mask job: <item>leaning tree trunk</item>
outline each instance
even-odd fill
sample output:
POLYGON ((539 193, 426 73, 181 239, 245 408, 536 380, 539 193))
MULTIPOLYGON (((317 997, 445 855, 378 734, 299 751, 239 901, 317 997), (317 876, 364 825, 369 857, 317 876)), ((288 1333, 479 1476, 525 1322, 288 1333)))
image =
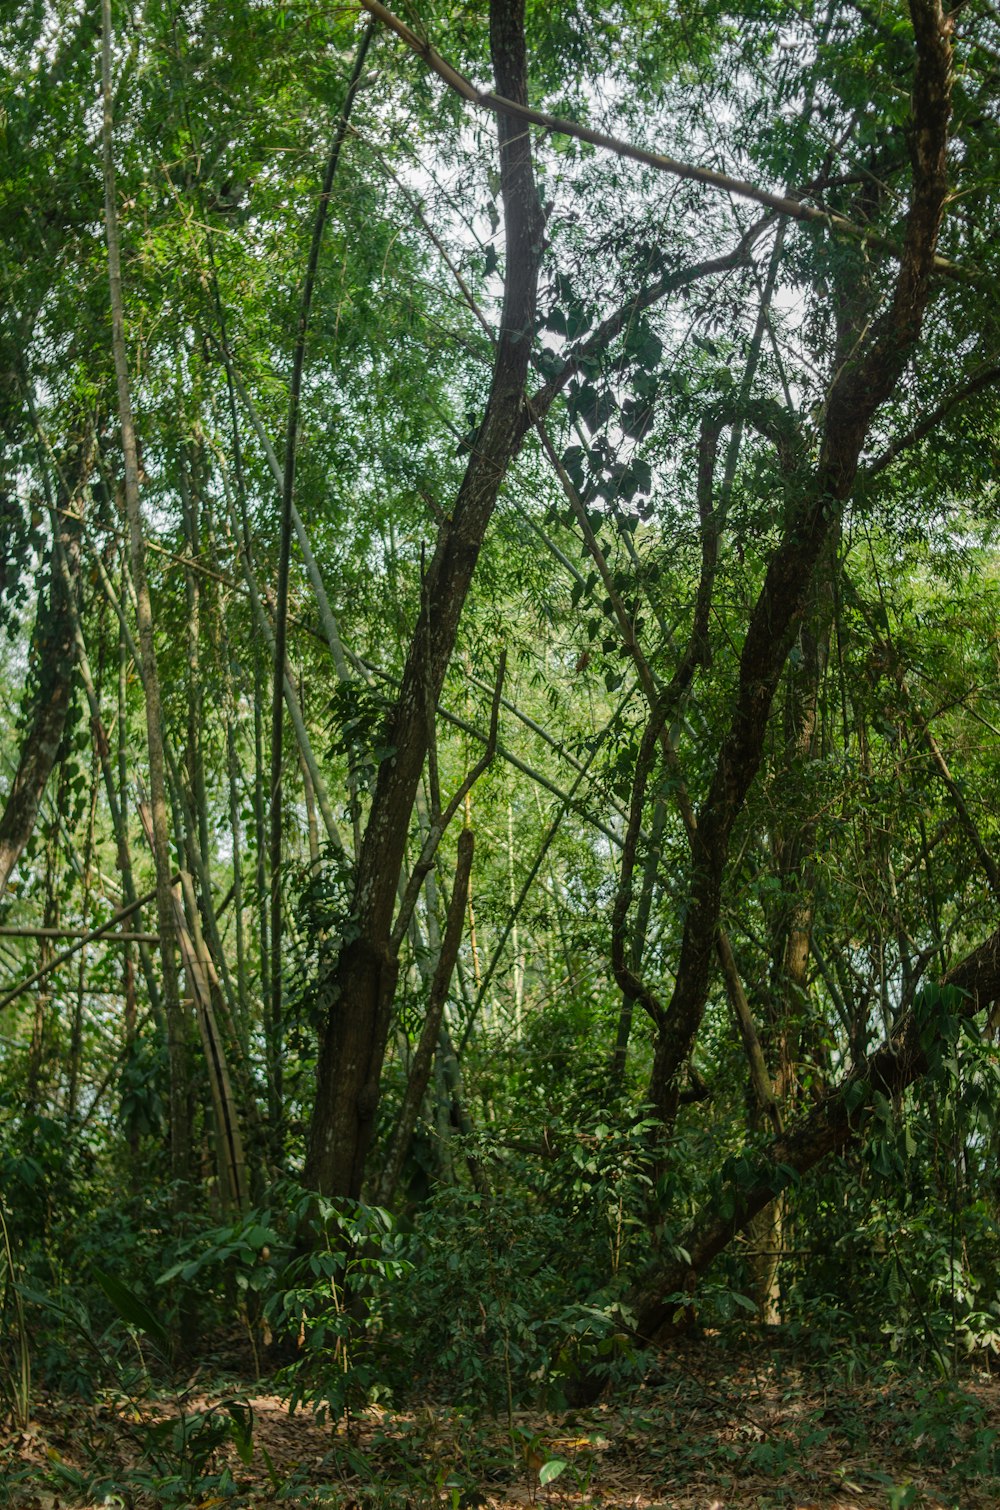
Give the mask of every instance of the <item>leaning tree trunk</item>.
MULTIPOLYGON (((545 225, 533 173, 530 137, 519 119, 497 116, 506 243, 505 293, 491 389, 485 415, 449 520, 441 528, 424 583, 422 601, 397 700, 389 720, 386 742, 395 752, 381 764, 356 871, 354 898, 355 936, 343 944, 325 987, 316 1101, 310 1131, 305 1175, 308 1183, 324 1193, 358 1197, 372 1134, 398 967, 390 943, 395 900, 416 791, 428 747, 429 731, 453 649, 459 620, 503 480, 526 428, 525 397, 545 225)), ((523 0, 490 0, 490 43, 498 94, 521 104, 528 100, 523 0)))
POLYGON ((816 571, 854 486, 860 454, 875 415, 895 389, 917 345, 930 295, 938 235, 947 193, 946 155, 951 107, 951 28, 938 0, 910 0, 917 53, 912 108, 913 181, 903 249, 892 298, 879 317, 837 344, 850 353, 838 367, 829 390, 822 447, 816 472, 805 483, 769 565, 744 638, 731 722, 721 744, 709 792, 698 814, 692 842, 692 879, 674 991, 659 1028, 649 1098, 659 1118, 669 1127, 677 1116, 681 1072, 694 1044, 708 996, 716 951, 724 880, 731 835, 762 760, 773 700, 795 633, 807 607, 816 571))
MULTIPOLYGON (((917 54, 912 107, 913 185, 903 253, 891 303, 855 346, 842 330, 840 348, 850 351, 831 386, 819 470, 771 562, 744 641, 734 714, 719 755, 709 795, 700 814, 692 904, 688 911, 668 1031, 657 1044, 653 1089, 658 1109, 669 1122, 677 1110, 676 1076, 697 1032, 706 998, 730 834, 760 763, 771 705, 793 635, 807 607, 816 572, 853 487, 861 451, 875 413, 893 391, 917 343, 929 297, 936 246, 947 191, 946 156, 950 115, 951 28, 937 0, 910 0, 917 54)), ((649 1339, 668 1326, 678 1309, 678 1296, 691 1295, 701 1272, 782 1190, 862 1132, 874 1090, 896 1097, 928 1071, 928 1024, 911 1013, 878 1051, 866 1059, 793 1130, 779 1134, 754 1163, 755 1178, 734 1191, 731 1205, 716 1201, 680 1240, 686 1261, 669 1265, 638 1285, 631 1299, 637 1334, 649 1339)), ((1000 999, 1000 931, 949 972, 940 984, 960 995, 967 1016, 1000 999)))
MULTIPOLYGON (((677 1245, 688 1256, 684 1262, 674 1262, 648 1277, 631 1298, 637 1336, 650 1339, 669 1328, 680 1307, 678 1294, 692 1294, 698 1277, 712 1260, 783 1190, 796 1182, 830 1154, 842 1150, 860 1137, 872 1113, 876 1091, 892 1101, 928 1073, 939 1033, 935 1023, 933 999, 925 992, 888 1040, 862 1062, 794 1128, 774 1139, 752 1162, 752 1176, 732 1191, 732 1204, 716 1200, 695 1221, 677 1245)), ((968 1020, 1000 1001, 1000 929, 958 963, 941 980, 937 989, 942 993, 941 1017, 953 1013, 968 1020)))

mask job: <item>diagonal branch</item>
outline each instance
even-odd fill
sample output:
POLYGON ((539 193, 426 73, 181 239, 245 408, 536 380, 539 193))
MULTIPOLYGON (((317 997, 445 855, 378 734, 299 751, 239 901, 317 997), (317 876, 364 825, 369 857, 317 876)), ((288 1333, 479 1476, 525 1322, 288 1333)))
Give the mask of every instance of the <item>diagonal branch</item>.
MULTIPOLYGON (((411 814, 428 749, 427 711, 437 705, 454 648, 459 623, 484 538, 506 476, 524 436, 525 389, 537 307, 537 288, 544 241, 544 218, 535 181, 530 139, 512 114, 500 112, 497 125, 507 255, 503 311, 489 398, 480 431, 449 517, 441 522, 402 676, 399 695, 384 731, 392 753, 380 764, 356 870, 353 900, 356 935, 343 940, 324 989, 317 1091, 305 1169, 306 1182, 326 1194, 360 1196, 366 1153, 371 1142, 398 964, 391 950, 392 923, 411 814)), ((521 102, 527 100, 527 61, 522 0, 490 0, 490 44, 498 91, 521 102)))
POLYGON ((864 471, 864 482, 873 478, 887 468, 903 453, 919 443, 935 430, 952 413, 970 397, 1000 382, 1000 366, 991 366, 984 369, 960 388, 945 398, 916 425, 889 445, 864 471))
POLYGON ((544 416, 559 393, 586 362, 601 353, 639 313, 677 292, 704 278, 726 273, 750 264, 750 254, 755 243, 772 222, 773 216, 769 214, 762 217, 752 224, 731 251, 668 273, 638 292, 605 319, 594 332, 571 350, 563 367, 535 392, 530 401, 528 423, 544 416))
MULTIPOLYGON (((682 179, 697 182, 764 206, 787 217, 824 227, 828 231, 857 239, 901 262, 906 258, 906 248, 837 214, 815 208, 799 199, 765 190, 747 181, 645 149, 608 134, 547 113, 489 91, 479 89, 378 0, 361 0, 362 7, 396 34, 416 54, 456 93, 473 105, 501 115, 505 114, 538 125, 555 134, 567 135, 682 179)), ((937 274, 967 281, 979 274, 935 254, 934 270, 937 274)))
POLYGON ((390 945, 394 953, 398 951, 407 932, 421 887, 433 864, 436 853, 443 836, 458 810, 479 779, 491 765, 496 753, 499 713, 506 666, 506 650, 501 653, 494 686, 489 729, 485 750, 477 763, 470 770, 453 795, 444 811, 434 815, 418 859, 411 873, 392 931, 390 945))
MULTIPOLYGON (((650 1339, 671 1322, 680 1290, 693 1290, 695 1279, 726 1246, 783 1189, 796 1182, 830 1154, 848 1146, 861 1136, 869 1118, 875 1091, 893 1100, 929 1071, 934 1041, 942 1031, 934 1019, 932 998, 927 996, 924 1013, 907 1012, 891 1037, 860 1063, 793 1128, 773 1139, 752 1161, 752 1175, 733 1190, 734 1204, 724 1209, 718 1200, 698 1216, 679 1244, 687 1258, 657 1272, 635 1300, 636 1333, 650 1339)), ((1000 999, 1000 929, 944 974, 936 990, 947 994, 948 1010, 968 1021, 1000 999)))

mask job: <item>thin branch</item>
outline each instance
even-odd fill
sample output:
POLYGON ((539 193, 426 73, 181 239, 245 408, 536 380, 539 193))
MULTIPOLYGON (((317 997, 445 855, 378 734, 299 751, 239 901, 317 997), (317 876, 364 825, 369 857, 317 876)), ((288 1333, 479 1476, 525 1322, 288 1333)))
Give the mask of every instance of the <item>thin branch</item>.
POLYGON ((101 0, 101 55, 104 216, 111 317, 111 344, 116 380, 124 471, 123 490, 135 590, 140 654, 138 659, 145 703, 154 857, 157 880, 156 901, 170 1074, 169 1087, 171 1170, 175 1183, 175 1206, 180 1210, 184 1203, 183 1190, 190 1176, 190 1132, 184 1011, 180 1002, 169 876, 173 868, 167 812, 164 761, 164 722, 150 594, 146 570, 137 438, 130 386, 117 206, 112 79, 112 0, 101 0))
POLYGON ((411 1069, 402 1106, 379 1187, 378 1204, 387 1204, 392 1200, 412 1138, 420 1106, 427 1089, 435 1052, 441 1032, 445 1003, 457 960, 465 918, 474 847, 473 831, 465 827, 459 837, 455 874, 444 934, 429 994, 425 1019, 411 1069))
POLYGON ((518 897, 507 918, 489 964, 480 982, 476 997, 467 1017, 459 1052, 464 1051, 475 1020, 500 961, 504 949, 537 875, 566 813, 572 805, 577 789, 582 783, 598 751, 632 695, 630 688, 594 742, 586 764, 563 799, 559 809, 549 826, 538 853, 525 879, 518 897))
POLYGON ((634 320, 635 316, 670 295, 706 278, 730 272, 750 264, 750 254, 754 244, 772 222, 774 216, 767 214, 751 225, 734 248, 728 252, 668 273, 638 292, 603 321, 594 332, 571 350, 563 367, 546 382, 531 398, 526 419, 528 423, 545 414, 558 394, 583 364, 598 354, 634 320))
MULTIPOLYGON (((301 388, 308 328, 323 236, 331 194, 352 107, 359 85, 366 56, 375 32, 374 22, 368 23, 359 45, 337 124, 317 208, 302 295, 290 386, 282 498, 282 514, 274 630, 271 773, 270 848, 272 1025, 279 1050, 274 1063, 277 1076, 281 1070, 282 974, 282 923, 281 886, 282 844, 282 748, 284 717, 284 676, 286 660, 287 621, 293 502, 301 388)), ((280 1077, 274 1092, 280 1103, 280 1077)))
MULTIPOLYGON (((55 957, 0 998, 0 1010, 4 1009, 40 980, 72 957, 88 943, 94 941, 115 928, 124 920, 157 899, 157 893, 155 889, 141 896, 133 903, 117 912, 103 924, 88 933, 76 943, 55 957)), ((179 879, 179 874, 174 874, 168 883, 173 886, 179 879)))
MULTIPOLYGON (((497 753, 502 759, 561 801, 568 803, 570 807, 607 838, 615 848, 621 848, 621 835, 575 800, 576 782, 569 793, 498 742, 497 753)), ((450 711, 439 703, 437 713, 443 720, 482 743, 487 741, 488 735, 469 721, 450 711)), ((365 667, 376 679, 398 688, 401 679, 366 660, 365 667)), ((582 776, 587 775, 590 757, 587 764, 580 765, 575 759, 572 763, 582 776)), ((558 752, 569 758, 565 752, 558 752)))
MULTIPOLYGON (((860 226, 835 213, 823 211, 794 198, 768 191, 741 179, 645 149, 621 139, 477 88, 423 39, 377 0, 360 0, 363 8, 389 28, 457 94, 479 108, 520 118, 557 134, 570 136, 684 180, 690 180, 757 203, 790 218, 821 226, 833 233, 851 237, 877 249, 902 262, 906 251, 892 240, 860 226)), ((977 270, 966 268, 935 254, 934 271, 941 276, 970 281, 980 276, 977 270)))
POLYGON ((397 954, 405 936, 424 880, 431 869, 440 842, 448 826, 480 777, 488 769, 496 754, 499 711, 506 666, 506 651, 502 651, 494 688, 489 729, 484 754, 469 772, 452 797, 443 813, 438 813, 432 820, 418 860, 409 878, 391 934, 390 945, 392 952, 397 954))
MULTIPOLYGON (((73 939, 85 942, 93 937, 93 931, 80 928, 37 927, 6 925, 0 925, 0 937, 43 939, 73 939)), ((146 932, 126 932, 115 935, 109 942, 142 942, 157 945, 159 941, 159 935, 146 932)))
POLYGON ((862 474, 862 484, 886 469, 900 454, 916 445, 936 429, 938 425, 967 399, 977 393, 1000 382, 1000 365, 986 368, 962 387, 942 401, 914 427, 889 445, 881 454, 862 474))

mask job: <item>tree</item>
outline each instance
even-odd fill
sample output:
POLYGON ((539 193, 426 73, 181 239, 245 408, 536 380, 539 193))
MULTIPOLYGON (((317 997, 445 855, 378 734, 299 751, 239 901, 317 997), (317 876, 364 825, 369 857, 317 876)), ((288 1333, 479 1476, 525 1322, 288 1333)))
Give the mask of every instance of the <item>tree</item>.
MULTIPOLYGON (((440 533, 421 591, 421 609, 410 645, 400 691, 386 726, 391 753, 381 762, 355 876, 351 938, 345 941, 329 982, 305 1179, 326 1194, 360 1196, 373 1125, 396 980, 390 935, 409 821, 429 742, 429 732, 454 647, 459 618, 503 479, 524 428, 525 389, 536 310, 536 287, 543 240, 543 218, 534 181, 530 143, 514 119, 500 115, 498 128, 507 253, 504 302, 489 399, 455 503, 440 533)), ((522 6, 509 0, 495 0, 490 12, 490 44, 499 94, 518 102, 526 101, 526 62, 522 6)))

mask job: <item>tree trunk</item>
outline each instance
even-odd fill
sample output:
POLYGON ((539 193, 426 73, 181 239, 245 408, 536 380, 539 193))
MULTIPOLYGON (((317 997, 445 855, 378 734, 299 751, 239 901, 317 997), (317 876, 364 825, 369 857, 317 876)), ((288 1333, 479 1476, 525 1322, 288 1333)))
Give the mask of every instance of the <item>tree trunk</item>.
MULTIPOLYGON (((525 389, 534 325, 544 223, 534 179, 529 136, 519 121, 502 114, 498 120, 507 259, 503 313, 489 401, 451 517, 441 528, 423 586, 422 603, 405 666, 400 693, 387 725, 386 742, 394 752, 381 764, 357 867, 354 896, 355 936, 344 943, 325 987, 316 1101, 310 1130, 305 1181, 325 1194, 359 1196, 372 1132, 398 967, 390 948, 393 911, 415 796, 429 741, 429 732, 455 642, 459 619, 504 478, 525 430, 525 389)), ((491 50, 498 92, 519 103, 527 100, 522 0, 492 0, 490 11, 491 50)))
POLYGON ((183 1202, 183 1188, 190 1176, 190 1144, 187 1061, 187 1025, 179 994, 171 881, 172 867, 167 812, 162 708, 155 647, 152 609, 145 564, 145 551, 139 489, 139 460, 130 389, 125 329, 113 149, 113 97, 111 63, 112 20, 110 0, 102 0, 102 41, 103 151, 105 228, 108 256, 113 349, 124 465, 124 497, 129 536, 139 638, 140 664, 145 700, 153 845, 157 887, 157 910, 170 1073, 171 1172, 176 1186, 175 1200, 183 1202))
POLYGON ((667 1128, 677 1117, 681 1073, 700 1026, 710 986, 731 834, 761 763, 773 700, 794 636, 810 599, 814 574, 854 486, 861 450, 876 412, 895 389, 917 343, 929 298, 939 230, 947 192, 946 154, 950 116, 951 60, 950 27, 937 0, 910 0, 917 53, 912 104, 913 178, 905 241, 892 299, 878 318, 841 334, 839 346, 848 353, 838 365, 828 393, 823 441, 817 471, 805 483, 769 565, 744 638, 731 722, 720 747, 713 778, 692 836, 692 878, 674 990, 658 1032, 649 1099, 667 1128))

